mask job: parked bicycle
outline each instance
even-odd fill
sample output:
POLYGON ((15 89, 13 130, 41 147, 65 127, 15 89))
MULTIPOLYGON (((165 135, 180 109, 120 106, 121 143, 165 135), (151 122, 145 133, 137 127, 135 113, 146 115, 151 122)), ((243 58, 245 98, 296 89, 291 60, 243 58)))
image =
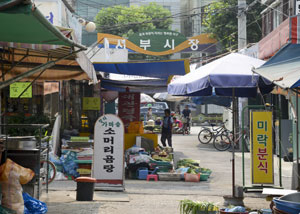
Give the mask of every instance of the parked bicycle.
POLYGON ((211 128, 205 128, 200 131, 198 135, 198 140, 203 144, 208 144, 212 139, 221 134, 226 135, 228 134, 228 130, 226 129, 225 125, 228 120, 224 121, 226 122, 222 122, 220 126, 216 126, 216 124, 210 124, 211 128))
MULTIPOLYGON (((219 151, 225 151, 229 149, 232 145, 233 140, 233 136, 232 131, 228 136, 227 132, 226 134, 220 134, 216 136, 215 137, 213 143, 214 147, 219 151)), ((249 152, 250 150, 250 145, 249 136, 248 136, 246 131, 243 132, 245 133, 239 133, 239 134, 238 138, 234 141, 234 145, 237 145, 242 137, 244 140, 244 150, 245 152, 249 152)))
POLYGON ((56 168, 54 164, 49 160, 47 160, 47 150, 49 149, 45 148, 41 153, 40 168, 40 174, 42 179, 42 183, 43 185, 47 184, 47 179, 49 185, 54 179, 56 175, 56 168))

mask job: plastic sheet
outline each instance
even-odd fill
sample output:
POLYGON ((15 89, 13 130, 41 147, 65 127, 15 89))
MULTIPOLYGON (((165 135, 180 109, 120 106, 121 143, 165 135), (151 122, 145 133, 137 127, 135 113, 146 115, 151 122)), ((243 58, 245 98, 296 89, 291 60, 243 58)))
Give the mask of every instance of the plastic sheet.
POLYGON ((43 202, 36 199, 32 197, 28 194, 27 193, 23 193, 24 206, 24 214, 43 214, 47 213, 48 209, 46 203, 43 202))
POLYGON ((77 159, 76 154, 75 152, 68 151, 65 155, 61 156, 60 160, 61 160, 63 167, 64 173, 68 175, 74 176, 75 178, 80 176, 78 172, 77 173, 78 165, 78 164, 74 162, 77 159))

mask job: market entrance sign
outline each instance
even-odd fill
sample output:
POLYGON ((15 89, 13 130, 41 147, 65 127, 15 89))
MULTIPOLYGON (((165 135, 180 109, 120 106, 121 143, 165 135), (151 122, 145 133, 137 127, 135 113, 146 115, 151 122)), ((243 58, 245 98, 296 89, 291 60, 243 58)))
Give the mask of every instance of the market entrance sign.
POLYGON ((10 85, 10 98, 18 98, 24 90, 28 87, 28 88, 22 95, 21 98, 32 98, 32 86, 30 82, 15 82, 10 85), (29 87, 27 86, 31 86, 29 87))
POLYGON ((124 167, 124 126, 122 121, 117 115, 107 114, 102 116, 95 122, 94 136, 95 134, 94 141, 93 170, 93 176, 97 182, 96 186, 110 188, 123 187, 124 167))
POLYGON ((251 111, 251 140, 252 144, 251 151, 251 157, 252 179, 252 184, 274 184, 273 154, 272 125, 272 112, 268 111, 251 111))
POLYGON ((127 39, 125 39, 119 36, 108 34, 104 34, 98 33, 98 43, 103 44, 104 42, 104 37, 111 44, 115 45, 115 49, 129 49, 144 54, 157 56, 173 54, 174 53, 184 51, 200 51, 201 48, 204 48, 203 52, 209 52, 210 47, 218 41, 212 38, 210 34, 203 34, 189 38, 188 39, 181 34, 177 32, 168 30, 156 29, 155 30, 151 30, 139 32, 134 34, 127 39))
POLYGON ((168 50, 174 50, 176 46, 177 46, 187 40, 183 35, 177 32, 172 31, 168 30, 154 30, 152 31, 145 31, 133 34, 134 35, 130 36, 128 40, 130 41, 141 48, 151 51, 160 52, 168 50))

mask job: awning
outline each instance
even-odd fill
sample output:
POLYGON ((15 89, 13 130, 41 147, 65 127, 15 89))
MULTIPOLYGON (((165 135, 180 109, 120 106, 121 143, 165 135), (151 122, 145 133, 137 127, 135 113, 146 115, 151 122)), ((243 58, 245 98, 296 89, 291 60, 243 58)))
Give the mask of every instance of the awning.
POLYGON ((124 81, 106 79, 102 79, 101 82, 101 87, 110 90, 124 92, 125 92, 128 88, 130 92, 153 93, 166 92, 167 90, 167 81, 165 78, 164 80, 158 79, 138 80, 124 81))
POLYGON ((4 88, 7 84, 12 83, 9 79, 16 80, 32 80, 39 76, 39 80, 62 80, 77 79, 75 80, 90 79, 93 83, 97 83, 96 73, 92 64, 85 54, 81 51, 86 49, 85 47, 72 40, 73 36, 73 29, 63 28, 58 28, 52 25, 39 11, 31 1, 17 0, 5 0, 0 3, 0 20, 6 20, 0 23, 0 46, 3 57, 6 83, 1 83, 0 88, 4 88), (33 69, 37 67, 40 69, 33 69))
POLYGON ((0 41, 9 42, 14 42, 34 44, 42 44, 61 45, 73 47, 77 47, 81 49, 86 49, 83 45, 78 44, 64 36, 56 27, 51 24, 35 6, 31 1, 10 0, 6 0, 1 2, 0 7, 0 20, 2 20, 0 23, 0 41))
POLYGON ((275 84, 283 88, 294 88, 300 86, 300 44, 288 44, 281 48, 275 56, 274 56, 267 62, 259 68, 255 69, 255 73, 260 75, 271 81, 275 84))
MULTIPOLYGON (((61 46, 55 49, 50 49, 51 45, 47 46, 35 46, 31 47, 37 49, 27 49, 22 47, 26 47, 30 44, 16 43, 6 43, 0 42, 0 51, 5 54, 3 59, 5 75, 5 80, 9 79, 22 74, 37 66, 39 66, 49 61, 49 59, 55 60, 63 57, 69 54, 71 50, 70 47, 65 46, 61 46)), ((76 80, 92 80, 95 84, 97 81, 96 73, 92 64, 83 52, 75 53, 74 54, 72 54, 65 59, 58 62, 52 67, 47 69, 40 77, 39 75, 38 81, 42 81, 69 80, 73 79, 76 80)), ((30 81, 34 79, 38 76, 38 73, 28 76, 23 78, 22 81, 30 81)), ((2 81, 1 77, 0 81, 2 81)))
POLYGON ((134 75, 157 78, 166 79, 173 75, 184 75, 190 72, 189 64, 189 60, 167 60, 169 61, 149 62, 140 62, 118 63, 94 63, 95 70, 108 73, 112 73, 128 75, 134 75))

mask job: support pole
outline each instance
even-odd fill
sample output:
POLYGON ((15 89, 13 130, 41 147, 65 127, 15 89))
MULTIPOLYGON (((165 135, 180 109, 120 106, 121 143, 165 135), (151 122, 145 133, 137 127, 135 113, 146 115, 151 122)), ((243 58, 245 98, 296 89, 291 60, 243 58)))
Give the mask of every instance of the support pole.
POLYGON ((232 109, 232 125, 233 133, 232 146, 231 144, 232 150, 232 196, 234 199, 235 195, 235 147, 236 131, 235 129, 236 117, 235 113, 236 109, 235 94, 235 90, 233 87, 232 94, 232 100, 233 104, 232 109))
POLYGON ((299 102, 298 95, 300 94, 296 93, 296 120, 297 118, 296 123, 296 136, 297 134, 296 139, 296 152, 297 158, 296 156, 297 165, 296 163, 297 169, 297 188, 296 188, 299 192, 300 188, 300 184, 299 167, 299 122, 298 118, 299 112, 299 107, 298 100, 299 102))

